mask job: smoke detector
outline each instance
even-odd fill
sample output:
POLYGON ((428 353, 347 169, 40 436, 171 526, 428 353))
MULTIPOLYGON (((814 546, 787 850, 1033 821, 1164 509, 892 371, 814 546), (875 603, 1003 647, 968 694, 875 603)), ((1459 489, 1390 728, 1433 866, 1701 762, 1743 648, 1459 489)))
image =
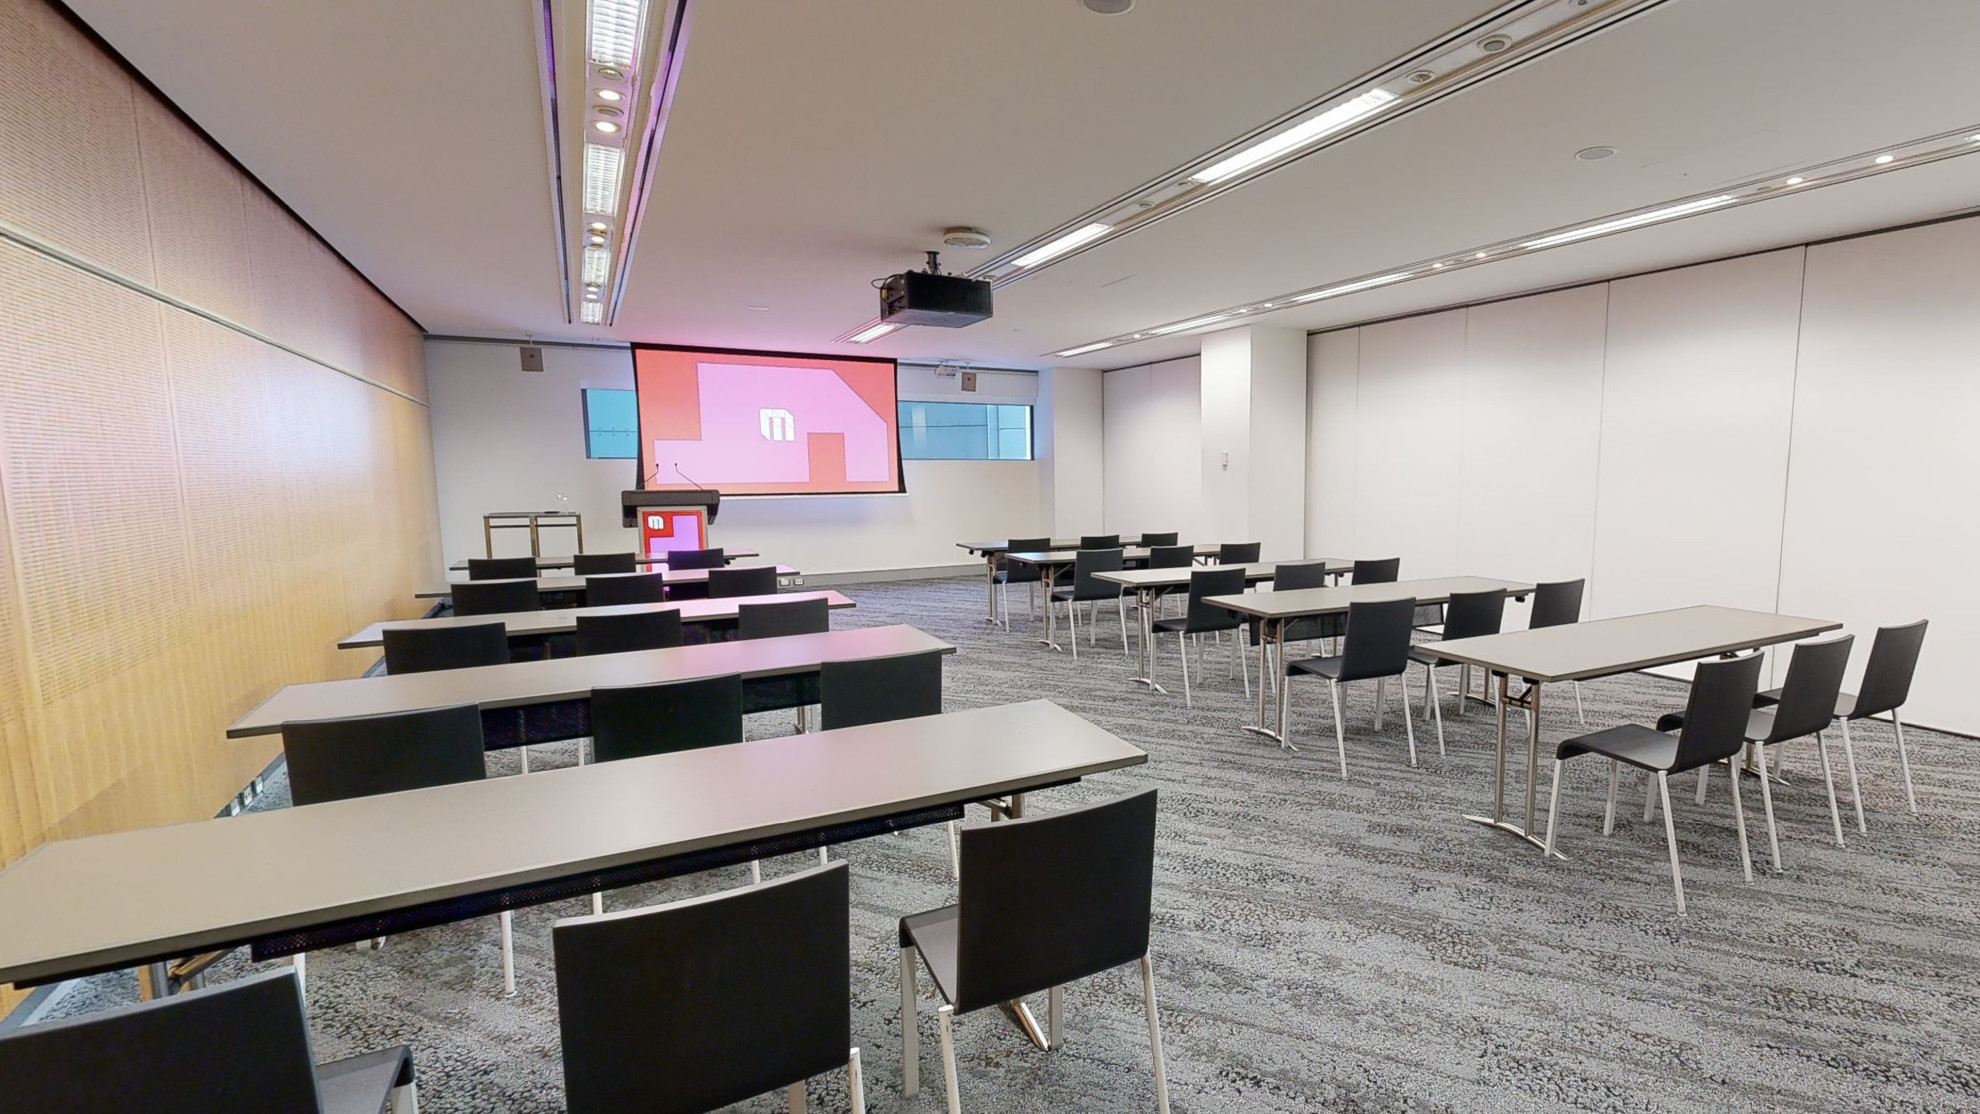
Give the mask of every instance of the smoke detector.
POLYGON ((958 226, 945 229, 943 235, 943 242, 946 246, 966 249, 979 250, 988 248, 992 240, 986 232, 978 228, 958 226))
POLYGON ((1088 10, 1103 15, 1113 15, 1125 13, 1134 7, 1135 0, 1081 0, 1082 6, 1088 10))
POLYGON ((1477 45, 1482 52, 1489 55, 1503 52, 1512 45, 1512 40, 1509 36, 1502 34, 1495 34, 1480 40, 1477 45))

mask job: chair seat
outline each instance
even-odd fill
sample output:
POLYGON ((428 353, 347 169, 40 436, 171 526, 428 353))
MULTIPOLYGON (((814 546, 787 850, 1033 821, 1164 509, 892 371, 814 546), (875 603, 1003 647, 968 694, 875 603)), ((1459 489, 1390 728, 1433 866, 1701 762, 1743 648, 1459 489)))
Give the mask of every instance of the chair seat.
POLYGON ((1413 646, 1409 652, 1409 660, 1419 664, 1425 664, 1434 666, 1457 665, 1461 663, 1444 658, 1436 654, 1433 645, 1428 646, 1413 646))
POLYGON ((900 923, 900 939, 903 946, 913 946, 921 956, 945 1002, 953 1004, 956 999, 956 980, 958 967, 959 905, 950 906, 904 917, 900 923))
POLYGON ((1288 662, 1286 667, 1288 675, 1295 673, 1305 673, 1333 679, 1337 679, 1340 675, 1344 661, 1342 656, 1301 658, 1288 662))
POLYGON ((1566 759, 1582 754, 1599 754, 1646 770, 1673 772, 1679 743, 1676 737, 1639 724, 1625 724, 1619 726, 1562 740, 1557 750, 1557 759, 1566 759))
POLYGON ((1057 601, 1088 602, 1111 601, 1116 600, 1121 597, 1118 592, 1111 592, 1100 594, 1076 595, 1076 588, 1070 587, 1052 589, 1052 598, 1057 601))
POLYGON ((1152 623, 1153 630, 1179 633, 1188 631, 1188 618, 1182 617, 1156 619, 1152 623))
MULTIPOLYGON (((1838 718, 1853 718, 1856 705, 1856 694, 1842 692, 1837 695, 1835 714, 1838 718)), ((1776 688, 1764 691, 1755 696, 1755 707, 1761 707, 1779 704, 1783 689, 1776 688)))
MULTIPOLYGON (((1776 714, 1768 709, 1756 708, 1750 713, 1743 737, 1750 742, 1766 742, 1774 730, 1776 714)), ((1684 713, 1667 713, 1659 717, 1656 727, 1657 732, 1674 732, 1682 729, 1685 719, 1684 713)))
POLYGON ((315 1066, 322 1114, 375 1114, 385 1107, 393 1088, 414 1083, 412 1056, 409 1047, 399 1046, 315 1066))

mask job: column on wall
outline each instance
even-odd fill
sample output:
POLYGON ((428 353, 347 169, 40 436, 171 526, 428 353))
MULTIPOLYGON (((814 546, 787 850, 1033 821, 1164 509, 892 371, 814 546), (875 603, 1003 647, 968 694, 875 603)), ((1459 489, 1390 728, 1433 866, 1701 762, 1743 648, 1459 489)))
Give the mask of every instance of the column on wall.
POLYGON ((1305 553, 1307 340, 1303 329, 1248 327, 1214 332, 1203 339, 1200 380, 1202 435, 1202 542, 1259 541, 1266 560, 1297 558, 1305 553))
POLYGON ((1035 427, 1035 450, 1039 463, 1041 531, 1056 537, 1100 532, 1103 515, 1102 371, 1088 368, 1055 368, 1040 372, 1035 427))

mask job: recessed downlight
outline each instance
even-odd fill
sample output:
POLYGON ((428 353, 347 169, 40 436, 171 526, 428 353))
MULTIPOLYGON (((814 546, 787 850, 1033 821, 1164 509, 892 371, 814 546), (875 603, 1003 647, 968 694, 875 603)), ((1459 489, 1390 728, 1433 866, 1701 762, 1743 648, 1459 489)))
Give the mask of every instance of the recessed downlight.
POLYGON ((1789 186, 1797 186, 1805 182, 1805 178, 1798 176, 1794 176, 1786 179, 1785 184, 1789 186))
POLYGON ((1509 36, 1501 34, 1495 34, 1480 40, 1477 45, 1481 52, 1489 55, 1501 53, 1510 47, 1513 41, 1509 36))
POLYGON ((1594 146, 1579 150, 1575 154, 1575 158, 1582 161, 1600 161, 1613 157, 1617 152, 1616 148, 1609 146, 1594 146))
POLYGON ((1885 165, 1894 161, 1895 156, 1890 154, 1884 154, 1878 156, 1873 160, 1876 165, 1885 165))
POLYGON ((1135 0, 1081 0, 1081 4, 1086 10, 1103 15, 1116 15, 1126 13, 1134 7, 1135 0))
POLYGON ((747 305, 746 310, 753 312, 769 312, 771 307, 764 305, 747 305))
POLYGON ((619 102, 622 98, 623 94, 617 90, 608 88, 602 88, 597 90, 595 94, 600 100, 608 102, 619 102))
POLYGON ((606 79, 615 81, 623 80, 625 76, 624 71, 616 67, 608 66, 601 66, 598 70, 598 75, 606 79))
POLYGON ((606 222, 600 221, 593 221, 588 225, 589 231, 601 233, 608 231, 609 226, 606 222))
POLYGON ((623 111, 616 107, 609 105, 599 105, 594 107, 594 111, 602 116, 615 119, 623 116, 623 111))
POLYGON ((1406 79, 1409 83, 1417 85, 1426 84, 1435 79, 1435 73, 1427 69, 1419 69, 1406 75, 1406 79))
POLYGON ((1474 256, 1475 259, 1482 259, 1487 258, 1489 252, 1483 251, 1477 251, 1474 256))
POLYGON ((619 125, 609 120, 597 120, 593 122, 593 126, 597 131, 608 134, 619 132, 619 125))
POLYGON ((593 246, 602 246, 605 242, 605 236, 594 234, 587 237, 587 243, 593 246))

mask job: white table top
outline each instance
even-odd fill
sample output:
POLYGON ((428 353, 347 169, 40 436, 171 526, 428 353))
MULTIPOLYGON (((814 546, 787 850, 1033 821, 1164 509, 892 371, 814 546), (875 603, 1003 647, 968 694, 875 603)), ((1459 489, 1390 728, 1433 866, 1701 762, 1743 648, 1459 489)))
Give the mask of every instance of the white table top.
POLYGON ((1587 679, 1716 656, 1723 653, 1799 640, 1841 628, 1840 622, 1709 605, 1698 606, 1434 643, 1436 654, 1449 661, 1470 664, 1540 682, 1587 679))
POLYGON ((592 687, 629 685, 741 674, 745 679, 815 672, 822 661, 870 658, 932 650, 953 654, 955 647, 908 625, 890 626, 599 655, 516 662, 506 664, 287 685, 278 690, 227 728, 228 738, 278 733, 283 722, 399 712, 476 703, 484 710, 588 698, 592 687))
MULTIPOLYGON (((574 560, 570 557, 541 557, 537 559, 538 569, 573 568, 574 560)), ((726 561, 760 557, 759 551, 742 547, 723 547, 726 561)), ((648 556, 635 554, 635 565, 665 565, 669 559, 667 555, 648 556)), ((467 560, 459 560, 449 566, 450 571, 466 571, 470 567, 467 560)))
POLYGON ((730 745, 44 844, 0 872, 0 981, 39 981, 179 956, 384 913, 715 849, 742 847, 771 838, 1038 788, 1147 761, 1145 753, 1052 703, 1034 702, 730 745))
MULTIPOLYGON (((1046 551, 1005 552, 1006 560, 1027 564, 1042 565, 1074 564, 1079 550, 1071 548, 1046 551)), ((1149 548, 1128 546, 1122 547, 1124 561, 1148 560, 1151 555, 1149 548)), ((1207 544, 1194 546, 1194 557, 1215 557, 1220 551, 1220 546, 1207 544)))
POLYGON ((638 604, 611 605, 464 616, 455 615, 409 620, 383 621, 370 624, 338 642, 340 650, 381 647, 385 629, 428 629, 499 622, 504 624, 510 637, 574 632, 578 617, 640 613, 652 611, 679 611, 684 624, 706 623, 736 619, 738 605, 776 603, 823 598, 831 609, 854 608, 855 602, 835 591, 818 591, 638 604))
POLYGON ((1351 570, 1353 562, 1329 558, 1296 561, 1250 563, 1240 566, 1224 565, 1128 570, 1093 574, 1096 579, 1121 585, 1130 589, 1162 587, 1186 587, 1194 572, 1239 567, 1245 570, 1247 582, 1272 579, 1280 565, 1325 564, 1328 575, 1345 574, 1351 570))
MULTIPOLYGON (((688 570, 667 570, 657 573, 625 573, 599 574, 598 578, 661 575, 667 585, 698 583, 705 583, 711 570, 704 569, 688 570)), ((540 592, 545 593, 574 592, 583 590, 588 577, 562 576, 535 578, 540 592)), ((415 598, 437 598, 451 596, 452 585, 469 582, 463 579, 450 579, 447 584, 427 587, 415 592, 415 598)), ((799 569, 780 564, 773 566, 779 576, 799 575, 799 569)), ((732 569, 764 567, 759 565, 732 565, 732 569)), ((484 580, 473 583, 498 583, 502 580, 484 580)))
POLYGON ((1453 593, 1500 590, 1516 597, 1533 592, 1533 584, 1477 577, 1460 576, 1273 592, 1269 591, 1206 597, 1205 602, 1242 614, 1277 620, 1345 612, 1355 603, 1414 598, 1422 605, 1444 604, 1453 593))

